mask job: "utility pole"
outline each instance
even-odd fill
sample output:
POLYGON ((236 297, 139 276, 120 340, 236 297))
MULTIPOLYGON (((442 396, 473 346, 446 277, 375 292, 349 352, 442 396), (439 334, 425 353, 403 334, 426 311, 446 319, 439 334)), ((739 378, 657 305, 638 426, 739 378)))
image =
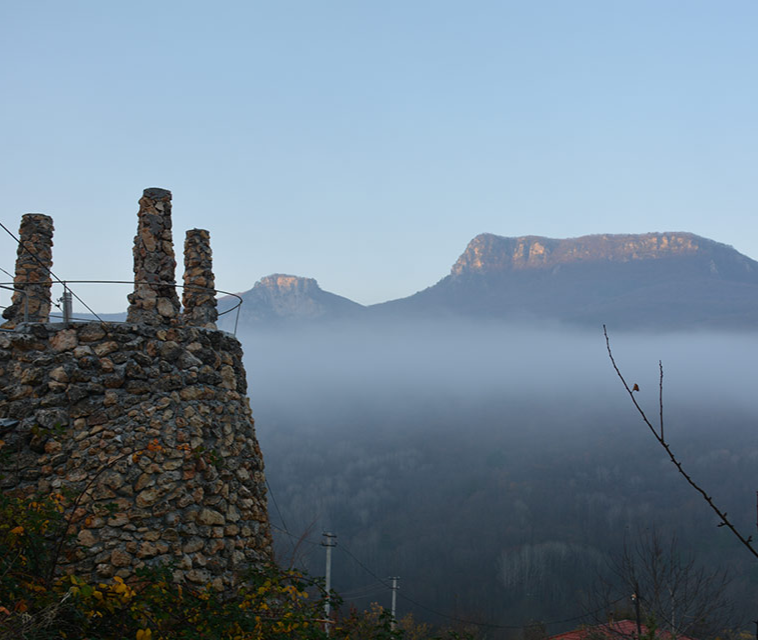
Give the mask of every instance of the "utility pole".
POLYGON ((323 537, 322 546, 326 547, 326 569, 325 580, 326 596, 324 608, 325 616, 325 632, 328 637, 330 634, 330 620, 331 604, 330 600, 331 584, 331 552, 333 547, 336 546, 336 535, 329 532, 323 532, 323 537))
POLYGON ((71 322, 72 312, 72 296, 71 292, 68 288, 64 281, 63 286, 64 287, 62 297, 59 299, 62 303, 63 318, 63 322, 65 327, 69 327, 71 322))
POLYGON ((640 640, 642 633, 641 629, 640 612, 639 586, 635 581, 635 589, 634 593, 632 597, 634 601, 635 605, 636 622, 637 630, 637 639, 640 640))
POLYGON ((396 608, 397 592, 399 588, 398 583, 400 577, 391 577, 390 579, 392 582, 391 589, 392 593, 391 610, 392 621, 391 624, 391 629, 394 631, 396 627, 396 608))
POLYGON ((671 618, 670 631, 672 640, 676 640, 677 638, 675 622, 676 608, 676 601, 674 597, 674 591, 670 586, 669 589, 671 600, 671 618))

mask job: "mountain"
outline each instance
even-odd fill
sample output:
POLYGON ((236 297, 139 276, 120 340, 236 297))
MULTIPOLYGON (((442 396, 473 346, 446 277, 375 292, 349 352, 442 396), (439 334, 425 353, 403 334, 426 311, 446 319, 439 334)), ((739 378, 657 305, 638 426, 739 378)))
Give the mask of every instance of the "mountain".
POLYGON ((510 237, 482 234, 474 238, 453 266, 449 275, 434 285, 407 298, 376 305, 373 310, 386 314, 459 315, 530 321, 538 320, 579 325, 597 325, 605 323, 617 328, 758 328, 758 264, 729 246, 690 233, 668 232, 637 235, 595 235, 566 239, 556 239, 534 236, 510 237))
MULTIPOLYGON (((411 296, 367 307, 321 289, 314 279, 274 273, 262 279, 243 295, 239 326, 277 326, 337 320, 379 320, 457 316, 595 327, 607 323, 611 328, 646 329, 754 329, 758 327, 758 263, 724 244, 686 232, 583 236, 564 240, 536 236, 508 237, 484 233, 473 238, 451 269, 450 274, 434 285, 411 296)), ((234 312, 220 318, 220 327, 230 330, 234 325, 234 312)), ((230 307, 230 298, 220 299, 220 312, 230 307)))
MULTIPOLYGON (((364 311, 365 307, 346 298, 322 290, 315 279, 281 274, 273 274, 263 278, 255 284, 253 288, 239 295, 243 301, 240 311, 239 322, 240 326, 253 325, 275 325, 340 319, 352 317, 364 311)), ((233 325, 235 312, 232 311, 219 319, 219 325, 226 329, 233 325)), ((233 305, 233 298, 227 297, 219 300, 219 311, 222 312, 233 305)))

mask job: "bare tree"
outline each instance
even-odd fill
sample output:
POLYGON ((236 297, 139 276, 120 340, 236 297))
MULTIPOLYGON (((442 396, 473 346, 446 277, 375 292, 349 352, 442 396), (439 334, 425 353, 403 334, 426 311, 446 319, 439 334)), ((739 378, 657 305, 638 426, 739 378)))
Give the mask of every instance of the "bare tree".
POLYGON ((743 546, 754 558, 758 560, 758 551, 754 545, 752 535, 746 536, 738 530, 729 518, 727 513, 715 504, 711 496, 690 476, 672 450, 670 443, 666 440, 664 428, 664 417, 663 384, 664 375, 662 362, 659 360, 659 414, 656 427, 636 400, 635 393, 639 391, 637 383, 630 386, 620 370, 613 355, 606 326, 603 324, 603 329, 608 356, 615 371, 636 410, 644 423, 660 446, 664 449, 670 460, 689 485, 699 493, 711 509, 719 518, 719 527, 726 527, 739 541, 743 546))
POLYGON ((634 541, 625 541, 622 552, 609 563, 609 575, 600 578, 601 589, 607 602, 625 601, 633 606, 639 605, 640 621, 649 625, 652 621, 662 630, 671 633, 673 637, 685 636, 699 638, 715 637, 734 625, 737 614, 729 593, 731 579, 726 570, 707 570, 698 566, 693 555, 682 553, 675 536, 666 541, 655 530, 640 533, 634 541))

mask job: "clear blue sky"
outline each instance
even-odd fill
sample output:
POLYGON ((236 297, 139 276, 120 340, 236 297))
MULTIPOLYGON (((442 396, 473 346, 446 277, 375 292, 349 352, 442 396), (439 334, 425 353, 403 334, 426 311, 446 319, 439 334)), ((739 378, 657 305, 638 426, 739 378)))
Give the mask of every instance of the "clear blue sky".
MULTIPOLYGON (((315 277, 323 288, 366 304, 409 295, 441 279, 475 234, 577 236, 583 234, 686 230, 724 242, 758 260, 758 1, 651 0, 451 1, 440 0, 173 2, 130 2, 3 0, 0 9, 0 221, 16 230, 22 213, 43 212, 55 217, 55 271, 66 279, 129 279, 138 200, 144 187, 157 186, 173 190, 175 242, 180 249, 185 228, 202 227, 211 230, 218 287, 241 292, 273 271, 315 277)), ((82 295, 103 311, 124 308, 127 288, 111 292, 82 289, 82 295)), ((15 247, 7 239, 0 241, 0 267, 12 271, 15 247)))

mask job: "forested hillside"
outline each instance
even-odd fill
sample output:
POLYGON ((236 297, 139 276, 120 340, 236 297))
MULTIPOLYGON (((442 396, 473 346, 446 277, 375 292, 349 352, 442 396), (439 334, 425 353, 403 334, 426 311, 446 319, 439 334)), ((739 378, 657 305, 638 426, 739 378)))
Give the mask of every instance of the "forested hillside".
MULTIPOLYGON (((513 627, 533 620, 564 620, 587 612, 610 562, 638 532, 655 529, 665 536, 676 534, 682 552, 693 552, 704 566, 733 568, 735 598, 755 591, 757 574, 731 539, 658 451, 626 403, 603 351, 602 334, 537 333, 505 326, 439 326, 420 334, 417 327, 386 327, 367 333, 258 334, 247 339, 251 391, 274 500, 270 504, 273 523, 305 541, 298 545, 280 530, 277 550, 282 560, 293 556, 316 573, 323 571, 322 529, 336 532, 341 547, 335 554, 334 585, 362 605, 375 598, 387 606, 390 594, 375 577, 401 576, 401 611, 411 610, 424 619, 444 620, 427 610, 513 627)), ((657 406, 657 353, 668 363, 668 433, 679 456, 733 517, 749 531, 753 525, 758 441, 754 427, 758 413, 745 374, 756 339, 701 334, 660 339, 619 335, 618 355, 641 386, 641 401, 657 406)), ((572 625, 564 622, 548 628, 553 632, 572 625)))

